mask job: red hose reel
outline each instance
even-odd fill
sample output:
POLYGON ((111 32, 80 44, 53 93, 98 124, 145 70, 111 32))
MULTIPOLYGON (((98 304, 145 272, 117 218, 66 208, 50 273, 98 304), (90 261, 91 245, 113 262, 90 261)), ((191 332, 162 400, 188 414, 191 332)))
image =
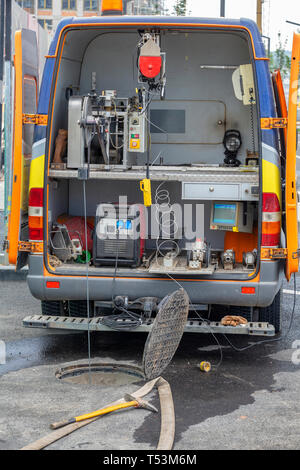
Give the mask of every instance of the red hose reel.
POLYGON ((151 79, 154 78, 160 74, 162 65, 162 60, 161 56, 157 57, 153 56, 140 56, 139 63, 139 69, 142 75, 147 78, 151 79))
POLYGON ((151 36, 143 45, 140 49, 139 62, 139 69, 142 76, 148 79, 153 79, 158 76, 161 72, 162 66, 162 62, 161 51, 159 46, 151 36))

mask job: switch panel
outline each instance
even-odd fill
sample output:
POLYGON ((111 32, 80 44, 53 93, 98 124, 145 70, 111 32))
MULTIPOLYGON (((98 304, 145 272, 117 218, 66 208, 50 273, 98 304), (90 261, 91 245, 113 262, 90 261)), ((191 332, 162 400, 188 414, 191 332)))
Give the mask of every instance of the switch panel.
POLYGON ((129 145, 128 152, 135 152, 142 153, 146 152, 147 148, 147 122, 145 114, 139 114, 138 112, 134 112, 129 115, 129 136, 128 141, 129 145))

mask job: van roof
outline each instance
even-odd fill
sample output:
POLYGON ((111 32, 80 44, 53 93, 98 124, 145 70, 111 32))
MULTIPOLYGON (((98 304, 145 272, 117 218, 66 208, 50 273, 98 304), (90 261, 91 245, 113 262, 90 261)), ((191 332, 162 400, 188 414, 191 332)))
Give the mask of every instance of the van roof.
POLYGON ((49 55, 55 55, 58 43, 62 30, 69 27, 75 27, 80 25, 107 24, 111 24, 113 23, 117 25, 126 24, 133 24, 146 23, 158 25, 184 24, 188 25, 195 24, 220 27, 224 26, 229 27, 231 26, 235 28, 240 26, 243 29, 247 29, 252 36, 256 58, 265 57, 265 50, 257 25, 253 20, 244 18, 239 19, 219 18, 186 17, 172 16, 95 16, 93 17, 69 17, 62 20, 58 25, 52 42, 49 51, 49 55))

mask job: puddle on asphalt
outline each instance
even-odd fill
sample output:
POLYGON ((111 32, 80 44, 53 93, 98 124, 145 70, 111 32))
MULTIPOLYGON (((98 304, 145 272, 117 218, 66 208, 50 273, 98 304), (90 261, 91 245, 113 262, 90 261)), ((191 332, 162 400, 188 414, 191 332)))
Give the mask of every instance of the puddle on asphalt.
POLYGON ((106 386, 108 387, 113 386, 121 386, 130 384, 140 382, 145 380, 143 372, 139 367, 122 364, 105 364, 93 363, 89 368, 89 364, 81 364, 69 366, 56 371, 55 375, 57 379, 68 383, 85 385, 88 384, 106 386))

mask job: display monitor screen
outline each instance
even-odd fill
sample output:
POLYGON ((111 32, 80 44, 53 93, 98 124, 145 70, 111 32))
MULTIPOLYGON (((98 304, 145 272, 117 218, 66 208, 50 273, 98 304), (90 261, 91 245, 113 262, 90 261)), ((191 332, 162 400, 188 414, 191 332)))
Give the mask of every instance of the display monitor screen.
POLYGON ((237 205, 233 203, 234 204, 222 203, 215 203, 214 206, 213 223, 216 224, 236 225, 236 219, 237 205))

